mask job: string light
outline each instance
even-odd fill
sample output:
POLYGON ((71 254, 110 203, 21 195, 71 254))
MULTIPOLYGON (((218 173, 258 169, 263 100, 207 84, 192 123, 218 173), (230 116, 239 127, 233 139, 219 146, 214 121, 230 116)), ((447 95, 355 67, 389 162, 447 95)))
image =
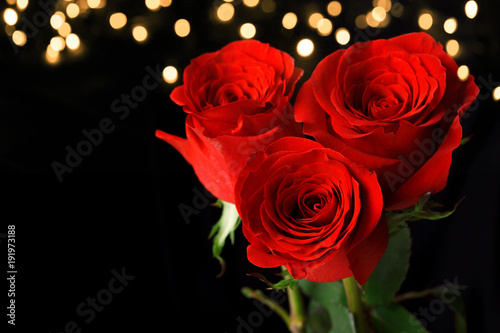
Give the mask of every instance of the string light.
POLYGON ((433 18, 431 14, 429 13, 425 13, 421 15, 420 16, 418 20, 418 24, 422 30, 428 30, 432 27, 433 23, 433 18))
POLYGON ((101 0, 87 0, 87 4, 89 8, 94 9, 95 9, 101 6, 101 0))
POLYGON ((76 50, 79 48, 80 44, 80 40, 78 36, 76 34, 72 33, 66 37, 66 44, 69 50, 76 50))
POLYGON ((66 37, 70 34, 72 29, 71 28, 70 24, 68 22, 64 22, 60 27, 61 28, 57 29, 60 36, 65 37, 66 37))
POLYGON ((390 11, 392 7, 392 3, 391 0, 374 0, 373 3, 373 7, 381 7, 387 12, 389 12, 390 11))
POLYGON ((168 7, 172 4, 172 0, 160 0, 160 6, 163 7, 168 7))
POLYGON ((80 12, 80 8, 78 5, 74 3, 70 3, 66 8, 66 13, 69 18, 74 18, 78 16, 80 12))
POLYGON ((145 0, 145 4, 148 9, 152 11, 158 11, 160 8, 161 7, 160 0, 145 0))
POLYGON ((355 19, 355 25, 360 29, 364 29, 366 28, 368 24, 367 23, 366 15, 362 14, 359 14, 355 19))
POLYGON ((256 28, 253 24, 249 23, 244 23, 240 28, 240 35, 241 37, 246 39, 250 39, 254 37, 256 33, 256 28))
POLYGON ((317 23, 317 29, 318 33, 322 36, 326 36, 330 35, 333 29, 333 25, 331 21, 329 19, 323 18, 317 23))
POLYGON ((190 26, 189 22, 185 19, 180 19, 175 22, 174 27, 175 33, 180 37, 186 37, 190 32, 190 26))
POLYGON ((25 33, 24 32, 20 30, 17 30, 13 32, 12 37, 13 42, 18 46, 23 46, 25 45, 27 41, 27 37, 25 33))
POLYGON ((260 0, 243 0, 243 4, 248 7, 254 7, 258 5, 259 1, 260 0))
POLYGON ((315 29, 317 28, 317 25, 320 20, 324 18, 322 14, 318 13, 314 13, 309 16, 308 23, 310 26, 311 27, 315 29))
POLYGON ((292 12, 289 12, 284 15, 282 20, 282 24, 285 29, 293 29, 296 25, 298 20, 296 14, 292 12))
POLYGON ((372 10, 372 15, 373 19, 379 22, 380 22, 384 21, 387 15, 387 14, 384 8, 380 6, 376 7, 372 10))
POLYGON ((146 40, 148 36, 148 32, 146 28, 145 27, 141 25, 138 25, 134 27, 132 31, 133 37, 136 41, 140 43, 145 41, 146 40))
POLYGON ((463 65, 458 68, 457 73, 458 78, 462 81, 466 81, 468 79, 469 75, 469 68, 465 65, 463 65))
POLYGON ((499 101, 500 99, 500 86, 497 86, 493 91, 492 96, 494 101, 499 101))
POLYGON ((340 45, 344 45, 348 44, 350 39, 350 35, 349 31, 345 28, 340 28, 336 30, 335 36, 337 41, 340 45))
POLYGON ((65 47, 65 40, 64 38, 60 36, 58 36, 51 38, 50 45, 50 46, 53 50, 57 52, 62 51, 65 47))
POLYGON ((3 17, 6 24, 9 25, 13 26, 14 25, 17 23, 18 17, 17 13, 14 9, 10 8, 7 8, 4 12, 4 13, 3 17))
POLYGON ((444 23, 443 27, 445 32, 449 34, 453 34, 456 31, 457 27, 457 20, 454 18, 448 18, 444 23))
POLYGON ((52 28, 56 30, 60 28, 61 26, 65 21, 65 15, 61 11, 57 11, 51 16, 50 21, 52 28))
POLYGON ((339 16, 342 10, 342 6, 340 2, 336 1, 331 1, 327 6, 327 10, 328 14, 334 17, 339 16))
POLYGON ((16 4, 16 8, 17 7, 19 11, 24 11, 27 7, 29 3, 29 0, 17 0, 16 4))
POLYGON ((217 12, 217 16, 219 20, 225 22, 230 21, 233 17, 235 11, 233 5, 229 3, 223 3, 218 7, 217 12))
POLYGON ((303 39, 299 41, 297 45, 297 52, 300 56, 305 57, 306 57, 310 56, 313 52, 314 50, 314 46, 313 42, 309 39, 303 39))
POLYGON ((126 25, 127 21, 127 18, 125 14, 118 12, 112 14, 109 19, 109 22, 112 28, 117 30, 122 28, 126 25))
POLYGON ((54 50, 51 46, 50 43, 47 47, 45 55, 46 61, 50 64, 55 64, 59 62, 60 58, 60 56, 59 51, 54 50))
POLYGON ((390 11, 391 15, 398 18, 402 17, 404 11, 404 7, 401 3, 395 2, 397 3, 392 4, 392 7, 390 11))
POLYGON ((459 51, 459 44, 456 40, 452 39, 446 43, 446 50, 449 55, 453 57, 457 55, 459 51))

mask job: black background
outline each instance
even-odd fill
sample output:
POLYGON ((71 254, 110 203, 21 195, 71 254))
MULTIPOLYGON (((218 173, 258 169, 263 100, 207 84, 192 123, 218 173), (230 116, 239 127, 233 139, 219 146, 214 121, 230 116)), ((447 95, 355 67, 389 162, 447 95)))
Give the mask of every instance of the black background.
MULTIPOLYGON (((286 332, 277 315, 258 315, 259 308, 239 293, 242 286, 264 289, 263 283, 245 274, 259 271, 272 279, 272 273, 249 264, 245 255, 246 241, 238 229, 235 246, 228 246, 223 253, 228 265, 226 274, 218 279, 219 265, 211 256, 211 244, 207 237, 219 214, 217 208, 208 206, 185 219, 178 208, 180 204, 195 208, 200 203, 195 193, 204 190, 190 167, 174 149, 153 136, 156 129, 183 136, 185 114, 168 97, 173 86, 163 82, 122 120, 111 109, 111 103, 142 83, 148 67, 175 65, 181 73, 192 57, 217 49, 238 37, 237 29, 242 22, 253 22, 259 30, 256 38, 291 54, 305 71, 300 86, 320 59, 339 48, 333 36, 320 37, 305 23, 306 13, 316 8, 326 15, 325 5, 317 1, 309 6, 293 1, 277 1, 275 13, 266 14, 259 8, 249 8, 236 4, 236 16, 227 24, 213 23, 208 14, 219 2, 174 0, 173 6, 150 13, 141 2, 109 1, 106 7, 74 20, 73 29, 82 40, 82 52, 76 56, 64 51, 60 64, 48 65, 44 60, 44 51, 54 32, 49 26, 44 28, 16 53, 3 31, 0 38, 0 177, 2 233, 7 233, 7 224, 15 224, 17 237, 16 328, 20 331, 63 332, 68 322, 74 321, 83 332, 136 331, 189 332, 247 332, 240 322, 254 322, 253 332, 286 332), (51 164, 55 161, 65 163, 67 145, 74 148, 85 138, 81 131, 96 129, 103 118, 109 118, 115 128, 59 183, 51 164), (75 311, 79 305, 108 287, 113 271, 123 271, 134 278, 89 323, 75 311), (146 44, 135 44, 130 34, 130 22, 122 31, 112 31, 107 22, 110 13, 117 10, 145 19, 150 28, 150 38, 146 44), (310 58, 301 58, 295 51, 296 42, 305 36, 315 41, 315 51, 310 58), (191 35, 180 39, 173 32, 173 23, 182 16, 191 22, 191 35), (299 14, 299 24, 292 32, 281 27, 281 16, 289 10, 299 14)), ((411 223, 414 240, 410 270, 401 291, 418 290, 455 281, 466 288, 463 292, 471 332, 497 332, 498 288, 500 153, 500 106, 491 99, 491 87, 476 80, 481 89, 480 103, 463 119, 464 135, 474 135, 472 141, 455 151, 447 188, 432 199, 449 207, 465 196, 455 214, 439 222, 423 221, 411 223)), ((404 15, 376 34, 376 38, 387 38, 420 29, 416 23, 420 9, 433 8, 439 20, 430 33, 443 44, 448 38, 441 29, 443 19, 454 15, 460 26, 454 37, 461 42, 462 51, 457 63, 468 65, 472 74, 490 81, 500 80, 498 54, 499 40, 499 4, 479 0, 479 15, 472 21, 463 15, 463 2, 442 2, 406 1, 404 15)), ((355 16, 371 9, 370 1, 345 2, 343 15, 333 19, 335 27, 346 26, 353 32, 355 16)), ((452 315, 448 310, 427 324, 431 332, 452 332, 452 315)), ((429 306, 429 300, 405 304, 414 312, 429 306)), ((34 2, 24 14, 29 18, 39 10, 34 2)), ((5 313, 7 284, 4 284, 2 307, 5 313)), ((3 239, 1 259, 7 261, 3 239)), ((2 312, 2 324, 8 320, 2 312)))

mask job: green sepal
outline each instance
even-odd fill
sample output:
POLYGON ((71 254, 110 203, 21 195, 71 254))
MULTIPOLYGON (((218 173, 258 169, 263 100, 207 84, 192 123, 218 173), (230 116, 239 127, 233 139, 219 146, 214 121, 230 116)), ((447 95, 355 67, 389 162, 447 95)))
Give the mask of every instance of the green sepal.
POLYGON ((441 207, 443 206, 437 202, 428 201, 432 193, 430 192, 420 197, 420 198, 418 203, 411 207, 400 210, 389 210, 385 212, 390 237, 394 236, 407 227, 406 221, 407 222, 415 221, 423 219, 432 220, 437 220, 445 218, 454 213, 463 198, 456 203, 452 210, 446 211, 437 211, 433 209, 441 207))
POLYGON ((267 285, 268 285, 268 289, 273 289, 278 290, 285 291, 286 288, 289 287, 295 290, 296 286, 297 286, 298 280, 292 278, 288 278, 281 280, 277 283, 271 283, 266 277, 259 273, 250 273, 246 275, 249 276, 255 277, 259 279, 267 285))
POLYGON ((213 238, 213 246, 212 248, 213 256, 218 259, 221 265, 221 271, 218 276, 219 277, 223 275, 225 271, 226 265, 224 260, 221 256, 221 254, 227 238, 229 237, 232 245, 234 244, 235 236, 234 232, 241 222, 241 220, 234 204, 219 200, 213 205, 222 208, 222 214, 217 223, 213 226, 209 235, 209 238, 213 238))
POLYGON ((363 296, 367 305, 372 306, 389 306, 404 280, 409 267, 409 263, 411 247, 411 238, 409 229, 406 228, 390 239, 386 251, 368 280, 361 288, 365 291, 363 296))

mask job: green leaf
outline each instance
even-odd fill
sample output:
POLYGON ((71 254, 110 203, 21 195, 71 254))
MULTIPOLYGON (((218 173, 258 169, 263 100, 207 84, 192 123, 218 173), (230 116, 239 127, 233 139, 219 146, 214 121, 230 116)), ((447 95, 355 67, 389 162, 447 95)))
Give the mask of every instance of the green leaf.
POLYGON ((309 304, 308 311, 308 315, 305 324, 306 333, 328 333, 333 332, 332 326, 330 320, 330 315, 316 300, 312 299, 309 304))
POLYGON ((308 316, 305 325, 307 333, 356 333, 354 317, 345 306, 339 303, 331 303, 327 306, 323 305, 315 299, 311 299, 308 310, 308 316))
POLYGON ((225 270, 225 262, 221 256, 221 254, 227 238, 229 237, 233 245, 234 243, 234 232, 241 222, 241 220, 239 216, 236 208, 234 204, 230 203, 221 200, 217 200, 219 201, 214 205, 222 207, 222 214, 218 222, 213 226, 208 238, 213 238, 213 246, 212 248, 213 256, 218 259, 221 265, 221 271, 218 276, 222 276, 225 270))
POLYGON ((304 293, 311 298, 317 301, 326 308, 331 304, 336 303, 340 304, 346 308, 348 307, 347 300, 344 288, 342 282, 338 281, 326 283, 321 283, 313 282, 305 280, 299 280, 298 283, 299 286, 304 293))
POLYGON ((392 333, 424 333, 429 331, 424 329, 418 320, 402 306, 393 303, 388 307, 375 307, 371 309, 370 314, 375 332, 392 333))
POLYGON ((389 240, 387 250, 367 282, 362 287, 364 291, 364 296, 367 304, 373 306, 377 305, 382 306, 388 306, 391 302, 394 296, 399 289, 406 275, 409 265, 411 241, 410 233, 408 227, 389 240))
POLYGON ((268 285, 268 289, 272 289, 284 291, 288 287, 295 289, 297 285, 298 281, 298 280, 291 278, 283 279, 276 283, 272 283, 263 275, 259 273, 250 273, 246 275, 258 278, 263 282, 268 285))

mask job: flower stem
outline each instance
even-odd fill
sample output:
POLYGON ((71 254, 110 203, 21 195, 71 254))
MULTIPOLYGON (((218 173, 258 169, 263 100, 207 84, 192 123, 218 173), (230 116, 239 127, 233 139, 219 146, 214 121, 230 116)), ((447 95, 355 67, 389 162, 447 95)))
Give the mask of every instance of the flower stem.
MULTIPOLYGON (((298 286, 293 287, 287 287, 287 292, 289 304, 290 314, 290 320, 289 329, 291 333, 302 333, 304 330, 304 326, 306 313, 305 311, 304 304, 301 292, 298 286)), ((284 278, 292 278, 290 274, 286 274, 284 278)), ((283 267, 283 271, 287 269, 283 267)))
POLYGON ((259 290, 253 290, 245 286, 241 291, 244 296, 248 298, 253 298, 266 305, 270 307, 274 312, 280 316, 288 327, 290 327, 290 317, 287 311, 277 303, 270 298, 265 295, 259 290))
POLYGON ((353 277, 342 279, 345 290, 347 298, 349 310, 354 315, 356 324, 357 332, 360 333, 369 333, 372 331, 368 323, 364 310, 358 283, 356 281, 353 277))

